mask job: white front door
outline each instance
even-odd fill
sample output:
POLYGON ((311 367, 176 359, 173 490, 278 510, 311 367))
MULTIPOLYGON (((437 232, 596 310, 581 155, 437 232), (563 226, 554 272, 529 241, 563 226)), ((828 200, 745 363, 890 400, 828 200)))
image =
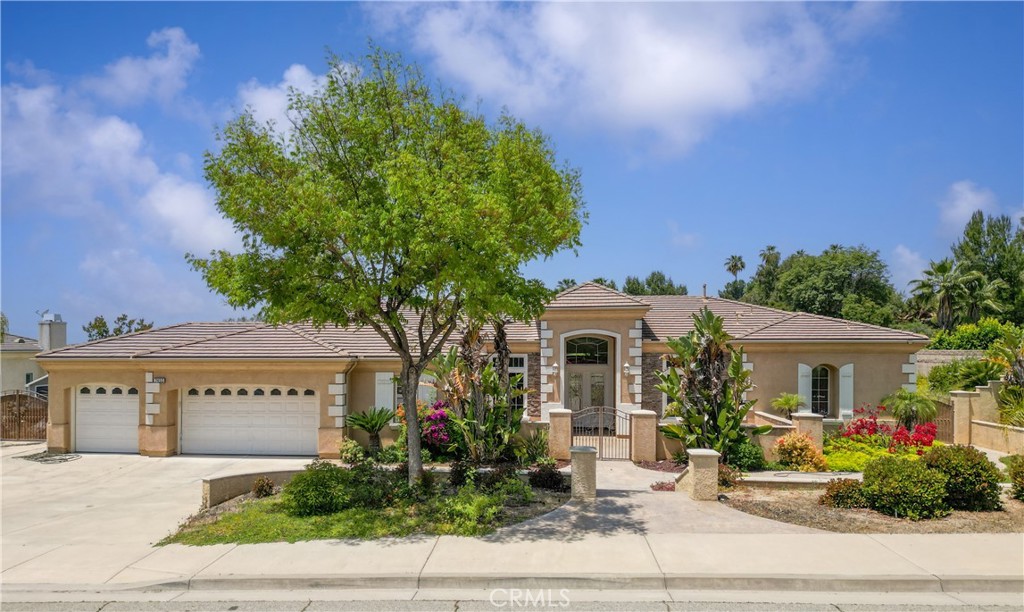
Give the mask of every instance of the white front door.
POLYGON ((96 384, 82 386, 77 389, 75 405, 75 447, 78 452, 115 452, 138 453, 138 429, 140 421, 140 396, 137 388, 119 385, 96 384))
POLYGON ((186 390, 182 408, 181 452, 192 454, 313 455, 318 451, 317 433, 319 417, 319 401, 311 390, 268 387, 203 387, 186 390))

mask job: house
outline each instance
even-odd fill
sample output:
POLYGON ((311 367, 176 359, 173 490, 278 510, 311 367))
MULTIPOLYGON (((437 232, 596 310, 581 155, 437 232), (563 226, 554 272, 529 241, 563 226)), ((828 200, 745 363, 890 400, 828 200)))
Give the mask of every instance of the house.
MULTIPOLYGON (((51 451, 115 451, 157 456, 178 454, 272 454, 337 456, 339 442, 346 436, 345 415, 374 406, 394 407, 402 401, 395 380, 401 365, 384 341, 371 328, 317 328, 301 324, 274 326, 258 323, 183 323, 50 351, 38 357, 51 379, 48 444, 51 451)), ((897 388, 915 384, 915 353, 927 343, 926 336, 859 323, 700 296, 630 296, 590 282, 560 292, 534 324, 510 324, 507 335, 512 353, 511 372, 523 374, 528 393, 523 399, 524 419, 546 421, 550 409, 610 406, 627 413, 642 408, 661 413, 666 399, 654 389, 669 339, 692 330, 692 315, 705 306, 722 318, 736 345, 742 347, 754 387, 749 396, 763 409, 781 392, 797 392, 805 398, 808 409, 834 420, 850 417, 856 404, 877 401, 897 388)), ((427 400, 432 389, 424 385, 422 398, 427 400)))
POLYGON ((31 391, 46 395, 47 389, 47 378, 46 373, 38 362, 33 359, 38 353, 66 346, 66 324, 59 314, 46 313, 39 323, 39 340, 14 334, 6 334, 0 347, 0 376, 2 376, 2 392, 31 391))

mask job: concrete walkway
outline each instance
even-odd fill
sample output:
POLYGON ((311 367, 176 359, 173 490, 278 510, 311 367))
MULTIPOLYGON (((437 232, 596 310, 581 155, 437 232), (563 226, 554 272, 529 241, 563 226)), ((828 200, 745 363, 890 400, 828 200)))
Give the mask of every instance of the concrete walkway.
POLYGON ((73 492, 47 498, 41 469, 14 464, 25 460, 4 456, 3 598, 16 601, 19 594, 65 591, 122 592, 127 589, 180 591, 268 589, 489 589, 500 587, 568 589, 838 591, 907 592, 1024 592, 1024 534, 876 535, 824 533, 746 515, 713 502, 693 502, 681 493, 651 492, 648 484, 673 475, 641 470, 626 462, 601 462, 598 499, 594 504, 571 506, 483 538, 419 537, 362 542, 336 541, 195 547, 176 545, 155 548, 145 544, 173 530, 175 513, 162 506, 171 492, 156 488, 143 495, 140 479, 129 474, 167 463, 164 487, 176 483, 175 501, 187 492, 198 508, 199 488, 193 459, 209 461, 208 470, 221 472, 254 465, 230 458, 172 458, 161 460, 121 456, 84 456, 78 463, 44 467, 70 469, 54 479, 73 492), (97 486, 102 489, 93 499, 114 505, 119 495, 133 517, 74 505, 97 486), (122 477, 78 482, 90 467, 117 466, 121 460, 136 467, 122 477), (31 489, 43 497, 45 509, 32 518, 31 489))

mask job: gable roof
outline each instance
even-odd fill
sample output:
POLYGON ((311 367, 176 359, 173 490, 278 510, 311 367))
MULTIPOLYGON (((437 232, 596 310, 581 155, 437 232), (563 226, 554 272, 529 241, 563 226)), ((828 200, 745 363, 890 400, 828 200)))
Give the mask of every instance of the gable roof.
POLYGON ((572 309, 620 309, 624 308, 639 309, 646 309, 650 307, 648 303, 638 298, 612 289, 594 282, 589 281, 567 289, 558 294, 547 306, 547 310, 572 309))

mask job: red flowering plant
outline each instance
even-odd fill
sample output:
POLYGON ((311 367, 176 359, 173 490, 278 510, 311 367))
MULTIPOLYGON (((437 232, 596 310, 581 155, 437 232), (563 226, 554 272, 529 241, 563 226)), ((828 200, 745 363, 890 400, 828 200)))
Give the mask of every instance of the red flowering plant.
POLYGON ((888 446, 888 440, 894 433, 891 425, 885 422, 879 422, 878 418, 880 414, 886 411, 886 407, 881 405, 875 406, 865 404, 853 411, 856 417, 840 429, 841 436, 858 442, 883 446, 888 446))
POLYGON ((888 449, 890 453, 897 453, 903 451, 914 451, 918 455, 923 455, 927 447, 931 447, 934 441, 937 431, 936 425, 931 422, 915 425, 914 429, 912 434, 906 427, 900 425, 893 434, 888 449))

